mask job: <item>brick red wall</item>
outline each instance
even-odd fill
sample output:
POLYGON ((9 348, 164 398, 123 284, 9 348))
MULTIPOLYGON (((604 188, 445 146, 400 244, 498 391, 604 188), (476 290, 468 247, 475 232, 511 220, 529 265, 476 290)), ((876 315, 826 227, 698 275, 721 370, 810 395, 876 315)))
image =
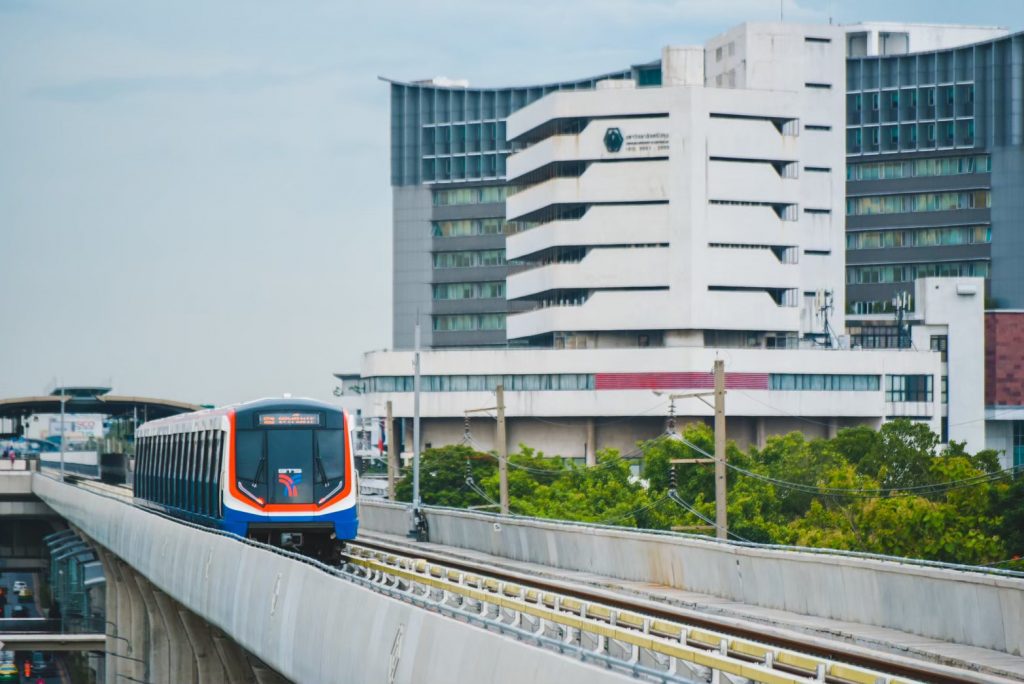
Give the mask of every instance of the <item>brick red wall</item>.
POLYGON ((1024 406, 1024 312, 985 312, 985 405, 1024 406))

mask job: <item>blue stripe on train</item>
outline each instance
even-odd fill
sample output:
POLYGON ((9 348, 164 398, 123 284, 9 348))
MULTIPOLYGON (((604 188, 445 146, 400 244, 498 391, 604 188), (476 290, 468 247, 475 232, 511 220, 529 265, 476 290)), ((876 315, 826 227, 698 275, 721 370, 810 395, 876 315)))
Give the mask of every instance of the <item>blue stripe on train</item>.
POLYGON ((356 507, 330 514, 290 517, 254 514, 237 511, 224 507, 224 517, 210 517, 179 508, 165 505, 136 497, 136 501, 140 501, 145 505, 168 514, 200 525, 220 529, 243 537, 247 536, 249 523, 278 524, 285 526, 290 523, 333 523, 338 540, 348 540, 355 539, 358 531, 358 516, 356 507))
POLYGON ((341 540, 347 540, 356 538, 358 526, 358 519, 356 507, 329 514, 325 514, 305 516, 276 516, 272 514, 252 514, 231 509, 224 507, 224 517, 220 521, 222 529, 243 536, 247 533, 249 523, 272 524, 280 524, 284 526, 290 523, 333 523, 337 538, 341 540))

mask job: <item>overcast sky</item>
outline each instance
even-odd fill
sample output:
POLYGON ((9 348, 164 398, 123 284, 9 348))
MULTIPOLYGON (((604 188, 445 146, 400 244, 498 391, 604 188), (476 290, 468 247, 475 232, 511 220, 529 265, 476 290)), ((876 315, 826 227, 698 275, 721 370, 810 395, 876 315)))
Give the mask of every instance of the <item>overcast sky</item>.
MULTIPOLYGON (((472 85, 532 84, 588 76, 656 58, 665 44, 698 44, 739 21, 778 19, 779 0, 559 0, 304 1, 0 0, 0 300, 4 312, 0 338, 0 397, 40 393, 57 377, 72 385, 112 381, 118 392, 219 404, 286 392, 326 399, 334 386, 332 371, 358 370, 361 352, 390 344, 390 208, 387 88, 376 76, 410 79, 441 75, 469 79, 472 85)), ((1018 31, 1024 22, 1023 2, 783 0, 786 21, 896 20, 1001 25, 1018 31)))

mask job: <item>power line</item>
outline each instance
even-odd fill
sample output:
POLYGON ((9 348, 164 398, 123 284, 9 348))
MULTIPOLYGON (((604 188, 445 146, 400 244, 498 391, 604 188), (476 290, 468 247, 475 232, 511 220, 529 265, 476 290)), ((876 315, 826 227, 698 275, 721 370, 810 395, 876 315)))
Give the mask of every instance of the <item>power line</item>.
POLYGON ((641 506, 617 516, 599 521, 598 524, 611 524, 616 521, 621 520, 653 508, 659 505, 669 498, 668 494, 663 496, 656 500, 645 505, 641 506))
MULTIPOLYGON (((675 489, 669 491, 668 498, 694 515, 704 522, 708 524, 714 529, 719 529, 715 521, 703 515, 700 511, 680 497, 675 489)), ((749 540, 730 530, 725 529, 726 533, 742 541, 749 543, 754 543, 749 540)))
MULTIPOLYGON (((865 498, 883 498, 889 496, 909 496, 923 494, 936 494, 995 481, 1015 471, 1024 469, 1024 464, 995 472, 949 482, 898 488, 880 488, 876 489, 823 487, 777 479, 748 470, 732 463, 726 462, 727 467, 755 479, 785 488, 811 494, 830 494, 854 496, 865 498)), ((680 436, 680 440, 686 445, 710 459, 716 459, 705 450, 680 436)))

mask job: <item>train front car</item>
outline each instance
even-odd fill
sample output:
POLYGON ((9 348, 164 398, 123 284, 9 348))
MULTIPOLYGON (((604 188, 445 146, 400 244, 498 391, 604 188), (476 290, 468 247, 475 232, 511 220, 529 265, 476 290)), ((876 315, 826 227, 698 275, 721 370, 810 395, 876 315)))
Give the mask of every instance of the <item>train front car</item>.
POLYGON ((237 406, 229 414, 229 453, 222 523, 223 528, 240 535, 292 549, 331 561, 339 554, 344 541, 355 538, 358 526, 356 477, 347 415, 336 407, 313 400, 286 399, 282 400, 263 400, 237 406))

